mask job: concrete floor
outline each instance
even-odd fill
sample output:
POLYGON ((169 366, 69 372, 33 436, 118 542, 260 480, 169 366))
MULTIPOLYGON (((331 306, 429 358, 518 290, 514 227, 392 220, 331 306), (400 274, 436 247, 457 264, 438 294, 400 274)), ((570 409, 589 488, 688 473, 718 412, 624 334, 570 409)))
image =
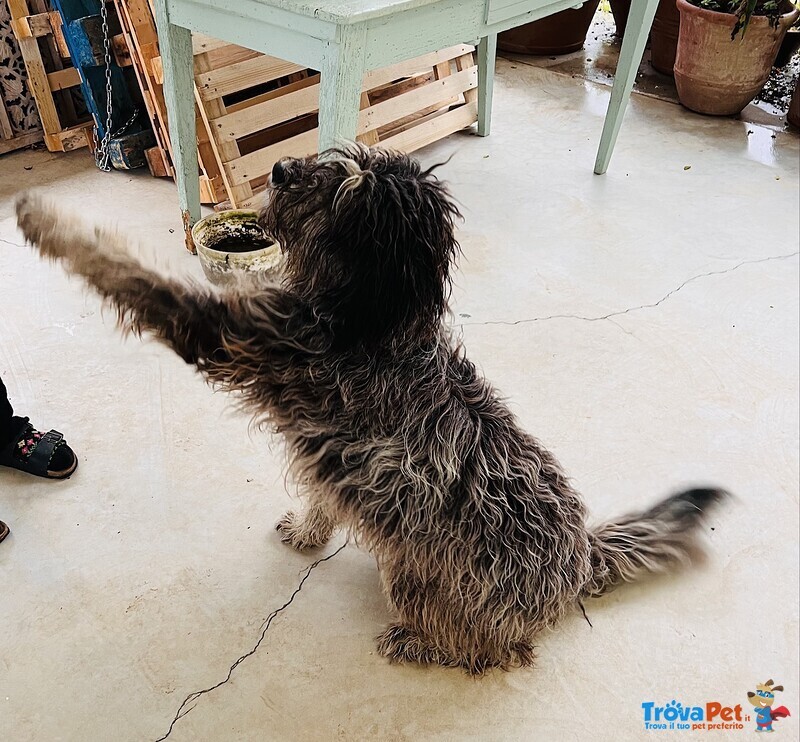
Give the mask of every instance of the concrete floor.
MULTIPOLYGON (((188 704, 169 740, 585 740, 617 742, 645 738, 642 702, 748 706, 746 692, 771 677, 786 689, 779 699, 794 715, 776 723, 782 739, 797 739, 800 710, 798 663, 798 136, 766 130, 755 139, 742 122, 701 117, 651 98, 634 97, 608 175, 591 174, 609 89, 530 67, 500 61, 492 137, 457 135, 419 154, 427 163, 456 154, 444 171, 466 214, 454 307, 470 355, 505 394, 524 423, 556 452, 599 519, 645 506, 677 486, 700 480, 731 487, 739 500, 709 523, 710 559, 702 569, 628 588, 586 606, 593 628, 578 614, 538 641, 539 667, 472 680, 458 671, 390 666, 374 652, 373 638, 388 619, 372 557, 351 546, 315 569, 289 607, 276 616, 258 650, 236 668, 228 682, 188 704)), ((248 431, 248 421, 172 355, 151 342, 123 341, 93 295, 23 247, 11 213, 15 191, 36 185, 91 220, 109 220, 159 254, 166 267, 199 275, 198 264, 183 250, 174 187, 145 175, 96 173, 85 151, 64 156, 38 152, 0 158, 0 367, 19 412, 66 433, 82 464, 67 483, 45 482, 7 471, 0 473, 0 515, 13 530, 0 549, 0 725, 8 741, 156 740, 166 734, 186 695, 222 682, 235 660, 254 648, 266 617, 290 598, 308 564, 336 549, 341 539, 319 554, 297 554, 280 544, 272 524, 293 503, 284 481, 280 446, 248 431)), ((678 738, 727 739, 742 732, 682 733, 678 738)))

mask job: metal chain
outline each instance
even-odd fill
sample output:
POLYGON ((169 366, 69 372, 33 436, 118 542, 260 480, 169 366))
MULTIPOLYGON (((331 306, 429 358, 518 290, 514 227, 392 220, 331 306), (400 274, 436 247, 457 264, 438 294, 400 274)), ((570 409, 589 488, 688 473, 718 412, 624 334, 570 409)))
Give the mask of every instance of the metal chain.
POLYGON ((139 115, 139 108, 135 109, 127 122, 114 132, 112 132, 113 117, 112 98, 113 94, 112 77, 111 40, 110 38, 108 10, 106 0, 101 0, 101 13, 104 50, 106 93, 106 114, 105 133, 101 141, 97 141, 97 126, 93 130, 93 137, 95 148, 95 161, 98 168, 106 173, 111 171, 109 146, 112 139, 121 135, 132 125, 139 115))
POLYGON ((104 50, 106 93, 106 115, 105 132, 102 140, 98 143, 95 129, 93 133, 95 145, 95 161, 98 168, 105 172, 111 171, 109 145, 112 138, 112 133, 111 129, 113 121, 112 96, 113 92, 112 79, 111 43, 108 22, 108 11, 106 0, 100 0, 104 50))

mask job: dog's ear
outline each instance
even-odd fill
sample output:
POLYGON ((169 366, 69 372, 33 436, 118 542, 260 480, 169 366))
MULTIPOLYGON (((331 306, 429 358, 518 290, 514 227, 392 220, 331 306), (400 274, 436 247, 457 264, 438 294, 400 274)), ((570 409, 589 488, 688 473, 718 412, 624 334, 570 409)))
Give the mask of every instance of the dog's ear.
POLYGON ((340 332, 351 342, 380 340, 404 334, 417 342, 427 340, 435 334, 449 297, 451 263, 459 248, 454 233, 454 222, 460 215, 445 188, 429 171, 421 172, 417 163, 403 155, 380 153, 362 162, 355 161, 339 187, 332 207, 329 248, 341 264, 342 273, 336 312, 340 332))
POLYGON ((772 691, 783 691, 784 689, 785 688, 781 685, 777 685, 772 687, 772 691))

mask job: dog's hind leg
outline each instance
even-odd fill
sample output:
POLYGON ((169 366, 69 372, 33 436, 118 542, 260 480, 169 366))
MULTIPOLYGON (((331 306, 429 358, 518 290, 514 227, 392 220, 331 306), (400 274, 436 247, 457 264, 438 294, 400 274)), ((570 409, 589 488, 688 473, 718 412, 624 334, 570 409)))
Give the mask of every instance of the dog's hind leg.
POLYGON ((281 533, 281 541, 290 545, 298 550, 322 546, 330 539, 336 526, 336 522, 331 516, 325 506, 318 500, 311 500, 303 513, 299 514, 289 510, 276 524, 276 529, 281 533))

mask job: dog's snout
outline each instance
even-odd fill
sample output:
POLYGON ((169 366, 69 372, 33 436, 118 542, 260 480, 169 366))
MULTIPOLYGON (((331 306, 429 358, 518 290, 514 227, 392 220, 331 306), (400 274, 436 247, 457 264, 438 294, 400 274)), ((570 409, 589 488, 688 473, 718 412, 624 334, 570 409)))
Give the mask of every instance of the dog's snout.
POLYGON ((271 181, 273 185, 281 185, 288 182, 290 174, 290 167, 292 160, 288 158, 283 158, 274 164, 271 175, 271 181))
POLYGON ((273 185, 280 185, 285 182, 286 176, 283 161, 279 159, 274 165, 272 169, 271 176, 271 181, 273 185))

